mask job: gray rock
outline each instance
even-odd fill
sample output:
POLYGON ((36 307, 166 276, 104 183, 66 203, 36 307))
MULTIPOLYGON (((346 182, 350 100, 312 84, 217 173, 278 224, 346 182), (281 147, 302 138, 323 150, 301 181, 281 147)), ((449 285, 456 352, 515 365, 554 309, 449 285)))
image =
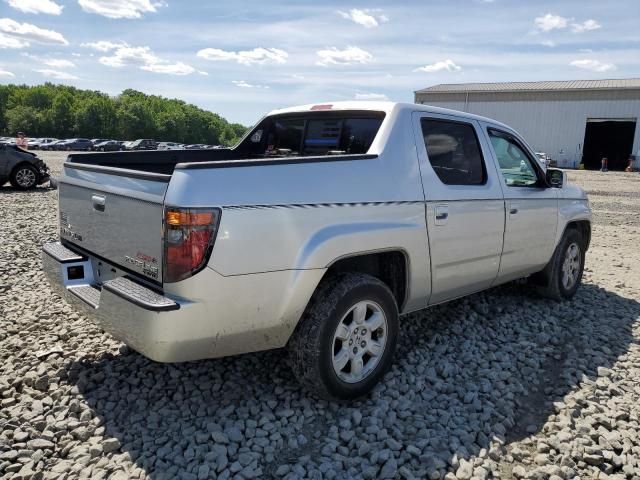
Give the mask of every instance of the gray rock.
POLYGON ((395 478, 398 468, 397 461, 393 458, 391 458, 385 462, 382 467, 380 471, 379 478, 382 479, 391 479, 395 478))
POLYGON ((102 448, 104 452, 104 453, 108 453, 113 452, 117 450, 121 447, 120 441, 116 438, 109 438, 102 441, 102 448))

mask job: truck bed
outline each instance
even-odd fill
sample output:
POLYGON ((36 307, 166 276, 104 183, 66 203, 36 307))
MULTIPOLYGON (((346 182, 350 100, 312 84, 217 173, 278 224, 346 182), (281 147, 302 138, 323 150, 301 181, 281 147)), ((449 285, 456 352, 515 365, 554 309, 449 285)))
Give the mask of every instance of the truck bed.
POLYGON ((240 159, 242 155, 231 149, 212 149, 208 150, 173 150, 114 152, 76 153, 68 155, 67 162, 74 164, 85 164, 141 171, 150 173, 171 174, 178 163, 210 162, 240 159))

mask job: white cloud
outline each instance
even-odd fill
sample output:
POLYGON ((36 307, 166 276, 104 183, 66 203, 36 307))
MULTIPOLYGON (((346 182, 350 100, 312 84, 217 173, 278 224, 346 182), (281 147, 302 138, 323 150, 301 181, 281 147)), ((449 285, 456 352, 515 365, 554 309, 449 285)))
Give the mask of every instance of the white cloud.
POLYGON ((55 68, 75 68, 76 65, 72 62, 68 60, 62 59, 43 59, 42 62, 45 65, 55 68))
POLYGON ((462 68, 450 59, 446 59, 446 60, 427 65, 417 68, 412 71, 417 72, 423 72, 432 73, 445 70, 451 72, 456 71, 460 71, 462 68))
POLYGON ((589 19, 581 23, 571 23, 572 32, 577 33, 583 33, 589 31, 600 29, 601 25, 597 21, 592 19, 589 19))
POLYGON ((0 77, 15 77, 15 75, 13 73, 6 70, 0 68, 0 77))
POLYGON ((54 15, 60 15, 64 7, 51 0, 6 0, 8 4, 12 7, 25 13, 32 13, 37 14, 42 13, 54 15))
POLYGON ((388 19, 385 15, 377 14, 380 10, 360 9, 356 9, 355 8, 346 12, 338 10, 337 13, 344 18, 352 21, 367 28, 373 28, 379 26, 379 24, 388 21, 388 19))
POLYGON ((549 47, 555 47, 556 45, 556 43, 554 41, 550 40, 545 40, 539 43, 541 44, 541 45, 549 47))
POLYGON ((205 71, 198 70, 197 73, 204 76, 209 76, 209 73, 205 71))
POLYGON ((69 60, 44 57, 30 54, 25 52, 20 55, 26 57, 50 67, 59 69, 74 68, 77 66, 69 60))
POLYGON ((150 0, 78 0, 79 4, 85 12, 97 14, 110 18, 116 19, 125 18, 140 18, 145 13, 156 13, 157 7, 165 5, 164 3, 151 2, 150 0))
POLYGON ((384 94, 376 93, 356 93, 355 96, 355 100, 381 101, 387 101, 388 97, 384 94))
POLYGON ((18 49, 28 47, 29 43, 25 41, 16 38, 10 37, 1 33, 0 34, 0 49, 18 49))
POLYGON ((101 41, 82 43, 81 44, 82 47, 91 48, 102 52, 106 52, 120 47, 128 46, 127 42, 114 42, 102 40, 101 41))
POLYGON ((251 84, 243 80, 233 80, 232 83, 238 87, 245 88, 252 88, 267 89, 270 87, 266 85, 255 84, 251 84))
POLYGON ((182 62, 178 62, 174 63, 154 63, 140 67, 144 70, 156 73, 161 73, 173 75, 177 75, 182 76, 191 74, 197 71, 191 66, 182 62))
POLYGON ((197 56, 212 61, 236 61, 241 64, 245 65, 271 63, 278 64, 282 64, 286 63, 288 56, 288 52, 275 48, 268 48, 258 47, 251 50, 239 51, 227 51, 215 48, 206 48, 197 52, 197 56))
MULTIPOLYGON (((0 33, 18 40, 24 46, 28 46, 30 41, 46 44, 53 44, 68 45, 69 42, 59 33, 51 30, 43 29, 28 23, 20 23, 8 18, 0 18, 0 33)), ((13 46, 8 48, 22 48, 13 46)))
POLYGON ((149 47, 134 47, 125 44, 125 45, 117 47, 111 56, 104 56, 99 59, 100 63, 107 66, 117 68, 128 66, 134 66, 146 71, 174 75, 188 75, 197 71, 191 66, 182 62, 172 62, 160 58, 153 53, 149 47))
POLYGON ((59 71, 51 69, 35 69, 34 71, 42 74, 47 77, 56 79, 61 80, 76 80, 80 78, 67 72, 59 71))
POLYGON ((319 58, 316 65, 326 66, 331 64, 340 65, 363 64, 369 63, 373 60, 373 56, 368 52, 358 47, 350 46, 343 50, 340 50, 335 47, 322 50, 316 52, 319 58))
POLYGON ((582 59, 570 62, 570 65, 579 68, 596 72, 604 72, 616 70, 616 65, 611 63, 604 63, 597 60, 591 59, 582 59))
POLYGON ((544 32, 548 32, 555 29, 563 29, 567 27, 568 23, 568 19, 561 16, 551 14, 550 12, 545 15, 540 17, 535 18, 534 23, 537 29, 544 32))

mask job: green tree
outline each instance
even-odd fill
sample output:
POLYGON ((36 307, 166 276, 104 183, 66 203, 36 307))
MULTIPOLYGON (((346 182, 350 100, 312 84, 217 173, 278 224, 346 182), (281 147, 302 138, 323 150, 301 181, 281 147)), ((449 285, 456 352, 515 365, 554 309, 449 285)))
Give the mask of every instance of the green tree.
POLYGON ((14 135, 19 131, 23 131, 32 136, 38 134, 38 130, 40 126, 40 120, 38 117, 38 112, 34 107, 20 105, 7 110, 6 117, 7 130, 14 135))
POLYGON ((57 93, 53 99, 51 108, 47 112, 48 122, 51 132, 56 132, 56 135, 63 138, 72 135, 72 129, 74 121, 73 110, 73 99, 69 92, 62 91, 62 92, 57 93))
POLYGON ((116 131, 116 111, 111 101, 106 98, 96 97, 98 98, 92 98, 80 105, 75 116, 75 127, 74 129, 78 136, 82 136, 90 138, 108 137, 112 136, 116 131))
POLYGON ((98 91, 82 90, 69 86, 47 83, 37 86, 15 85, 0 85, 0 132, 12 135, 18 130, 24 130, 31 136, 51 136, 61 138, 73 136, 95 138, 115 138, 122 139, 151 138, 161 141, 175 141, 185 143, 234 144, 245 130, 244 126, 230 123, 218 115, 177 99, 168 99, 160 96, 150 95, 131 89, 124 90, 119 96, 111 97, 98 91))

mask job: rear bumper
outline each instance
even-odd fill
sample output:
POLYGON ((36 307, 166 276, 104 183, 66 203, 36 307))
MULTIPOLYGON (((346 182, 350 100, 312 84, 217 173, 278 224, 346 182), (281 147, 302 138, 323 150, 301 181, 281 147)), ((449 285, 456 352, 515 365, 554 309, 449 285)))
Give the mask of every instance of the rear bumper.
POLYGON ((154 291, 126 277, 119 277, 105 282, 99 285, 94 281, 92 260, 67 248, 59 243, 44 244, 42 254, 43 269, 53 290, 79 311, 91 319, 101 328, 151 359, 163 362, 171 362, 184 360, 183 355, 172 347, 181 343, 172 326, 178 321, 184 325, 184 319, 179 318, 181 304, 154 291), (78 278, 69 278, 78 276, 79 267, 82 267, 82 276, 78 278))
POLYGON ((125 275, 103 281, 94 280, 98 261, 73 251, 56 242, 43 245, 42 257, 43 268, 53 290, 104 330, 152 360, 163 362, 178 362, 219 357, 282 347, 286 344, 325 270, 283 271, 225 277, 209 268, 186 280, 170 285, 173 293, 159 293, 140 284, 125 275), (82 278, 70 279, 69 267, 84 267, 82 278))

